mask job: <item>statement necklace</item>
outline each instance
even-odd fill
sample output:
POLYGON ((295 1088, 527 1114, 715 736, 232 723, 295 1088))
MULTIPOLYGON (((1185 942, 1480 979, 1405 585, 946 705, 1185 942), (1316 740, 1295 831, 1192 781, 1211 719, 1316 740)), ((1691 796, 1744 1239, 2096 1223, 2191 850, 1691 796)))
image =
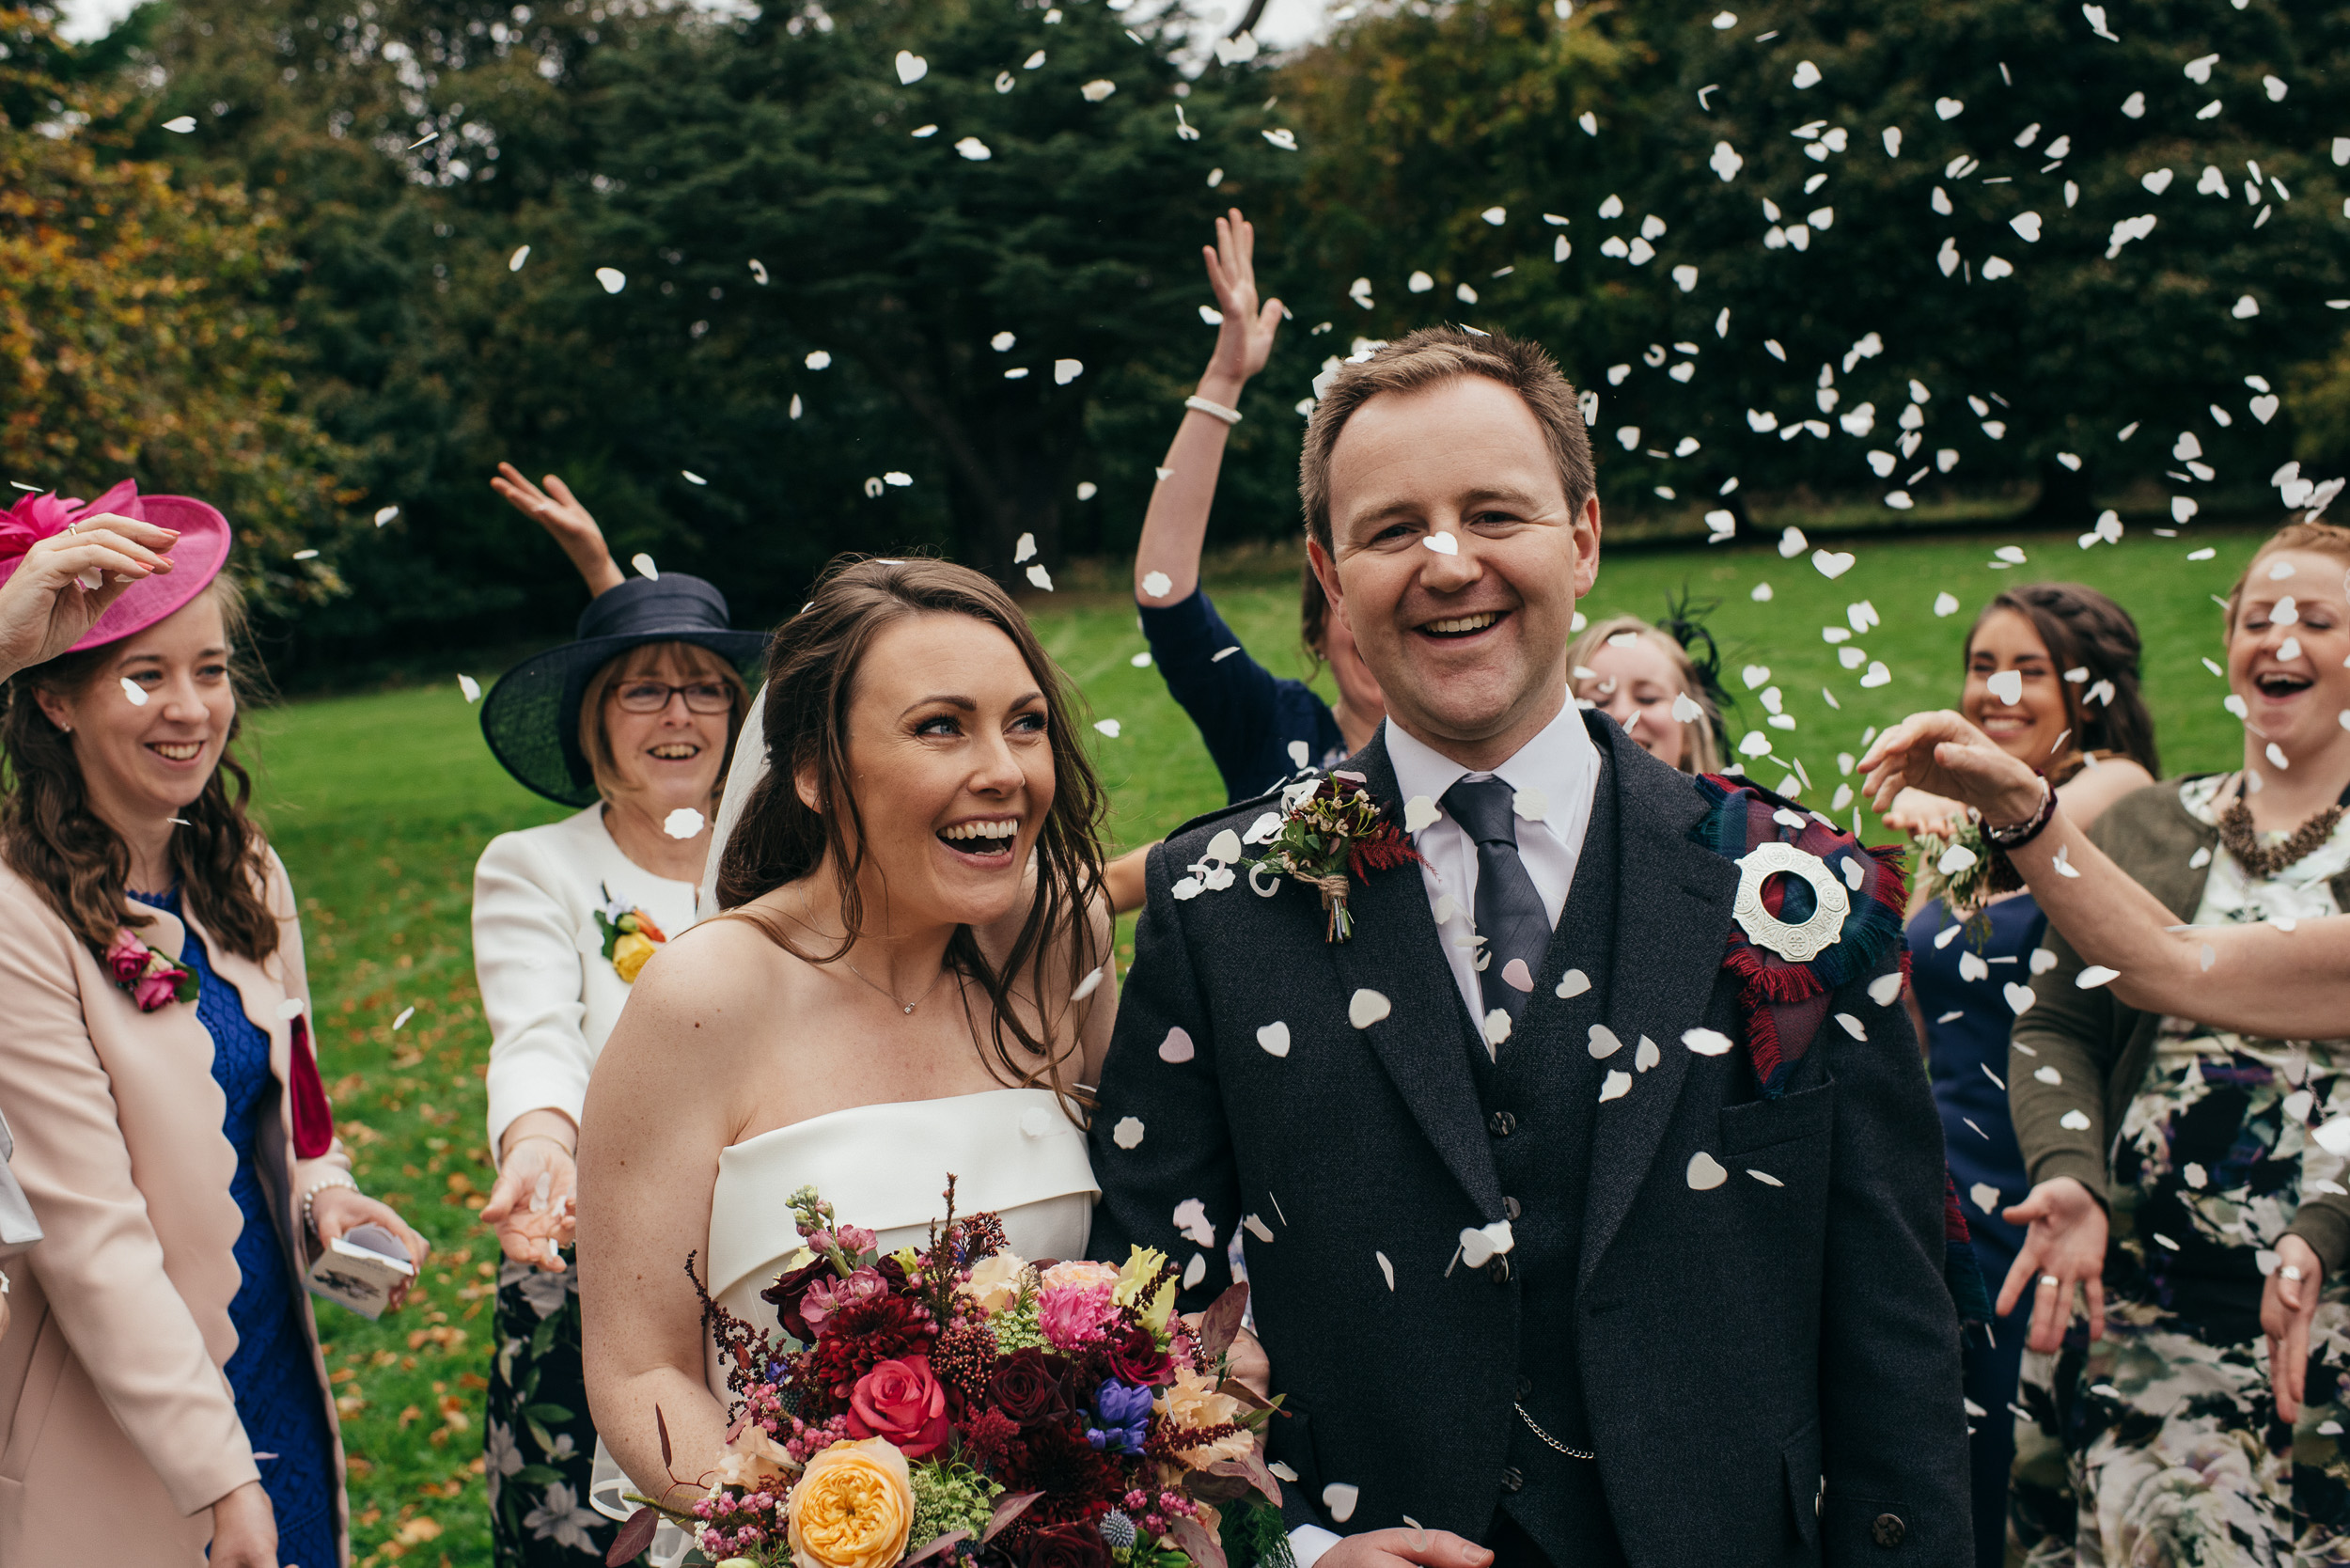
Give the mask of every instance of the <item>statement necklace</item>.
POLYGON ((2222 846, 2248 874, 2259 880, 2272 879, 2327 842, 2345 812, 2342 804, 2330 805, 2304 822, 2284 840, 2272 846, 2260 844, 2247 803, 2240 795, 2218 818, 2218 835, 2222 846))

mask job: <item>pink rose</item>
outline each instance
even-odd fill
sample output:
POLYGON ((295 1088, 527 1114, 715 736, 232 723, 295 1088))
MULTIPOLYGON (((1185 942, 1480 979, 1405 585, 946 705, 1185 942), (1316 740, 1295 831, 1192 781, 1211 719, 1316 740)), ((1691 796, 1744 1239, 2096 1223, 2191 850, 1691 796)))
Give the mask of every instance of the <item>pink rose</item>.
POLYGON ((839 1246, 852 1261, 860 1259, 876 1249, 878 1239, 876 1231, 850 1225, 837 1226, 835 1234, 839 1246))
POLYGON ((1112 1303, 1112 1286, 1104 1283, 1044 1289, 1039 1299, 1038 1321, 1040 1330, 1053 1345, 1065 1351, 1074 1351, 1103 1339, 1117 1311, 1112 1303))
POLYGON ((145 976, 137 981, 133 994, 136 1004, 144 1012, 157 1011, 176 1000, 180 979, 179 971, 167 969, 162 972, 145 976))
POLYGON ((834 1312, 859 1302, 873 1299, 886 1294, 886 1284, 873 1268, 858 1268, 846 1278, 819 1280, 808 1287, 800 1303, 800 1313, 811 1334, 821 1333, 825 1320, 834 1312))
POLYGON ((909 1459, 920 1458, 943 1447, 950 1433, 944 1390, 934 1378, 926 1356, 917 1356, 879 1362, 855 1384, 847 1419, 850 1434, 857 1439, 878 1436, 888 1440, 909 1459))
POLYGON ((114 943, 106 951, 105 961, 115 980, 127 986, 135 984, 144 975, 150 956, 149 949, 127 928, 118 931, 114 943))

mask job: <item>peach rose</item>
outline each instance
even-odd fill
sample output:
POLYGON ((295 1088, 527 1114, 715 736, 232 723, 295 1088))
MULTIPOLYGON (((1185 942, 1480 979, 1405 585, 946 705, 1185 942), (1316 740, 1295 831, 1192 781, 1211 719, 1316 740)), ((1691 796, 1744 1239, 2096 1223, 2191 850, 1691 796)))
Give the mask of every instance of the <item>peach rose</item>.
POLYGON ((1088 1261, 1070 1261, 1057 1263, 1042 1272, 1041 1281, 1043 1290, 1052 1290, 1064 1287, 1081 1288, 1105 1284, 1115 1286, 1120 1278, 1120 1271, 1104 1263, 1088 1261))
POLYGON ((905 1553, 914 1510, 909 1469, 905 1456, 885 1438, 837 1442, 812 1457, 786 1501, 788 1533, 795 1568, 892 1568, 905 1553))
POLYGON ((715 1484, 738 1486, 747 1491, 776 1490, 770 1482, 789 1478, 792 1463, 788 1453, 757 1424, 746 1424, 742 1432, 726 1446, 715 1472, 715 1484))
POLYGON ((972 1267, 970 1279, 959 1287, 960 1293, 974 1300, 982 1312, 991 1315, 1008 1309, 1018 1300, 1023 1278, 1029 1264, 1007 1248, 984 1258, 972 1267))

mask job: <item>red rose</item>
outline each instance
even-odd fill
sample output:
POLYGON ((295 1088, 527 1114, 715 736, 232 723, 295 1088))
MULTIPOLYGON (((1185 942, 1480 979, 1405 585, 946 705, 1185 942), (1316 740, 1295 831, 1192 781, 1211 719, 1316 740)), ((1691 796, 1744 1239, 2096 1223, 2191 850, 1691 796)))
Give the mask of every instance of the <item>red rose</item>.
POLYGON ((909 1459, 920 1458, 944 1446, 950 1433, 945 1392, 933 1376, 925 1356, 881 1361, 856 1382, 846 1420, 852 1436, 860 1439, 878 1436, 887 1439, 909 1459))
POLYGON ((1106 1544, 1099 1529, 1091 1524, 1064 1523, 1039 1529, 1031 1540, 1026 1560, 1026 1568, 1109 1568, 1110 1559, 1106 1544))
POLYGON ((1136 1325, 1122 1336, 1113 1338, 1105 1348, 1112 1375, 1137 1387, 1160 1387, 1171 1381, 1174 1367, 1168 1353, 1160 1347, 1148 1329, 1136 1325))
POLYGON ((145 974, 151 955, 149 950, 129 929, 118 929, 114 942, 105 954, 105 960, 116 982, 126 987, 135 986, 145 974))
POLYGON ((1041 1350, 1030 1348, 1016 1352, 999 1364, 989 1383, 988 1395, 992 1403, 1025 1428, 1066 1416, 1072 1408, 1057 1372, 1041 1350))

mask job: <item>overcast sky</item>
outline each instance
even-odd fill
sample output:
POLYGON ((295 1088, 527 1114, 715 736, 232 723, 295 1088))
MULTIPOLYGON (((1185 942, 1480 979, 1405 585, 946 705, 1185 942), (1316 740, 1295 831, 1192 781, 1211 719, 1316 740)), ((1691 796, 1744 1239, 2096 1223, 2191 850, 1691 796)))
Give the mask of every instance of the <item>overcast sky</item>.
MULTIPOLYGON (((1271 0, 1257 31, 1261 42, 1277 49, 1308 39, 1321 29, 1324 13, 1332 8, 1332 0, 1271 0)), ((134 8, 138 0, 58 0, 64 20, 63 31, 69 39, 86 39, 102 36, 134 8)), ((1235 18, 1246 0, 1214 0, 1235 18)))

